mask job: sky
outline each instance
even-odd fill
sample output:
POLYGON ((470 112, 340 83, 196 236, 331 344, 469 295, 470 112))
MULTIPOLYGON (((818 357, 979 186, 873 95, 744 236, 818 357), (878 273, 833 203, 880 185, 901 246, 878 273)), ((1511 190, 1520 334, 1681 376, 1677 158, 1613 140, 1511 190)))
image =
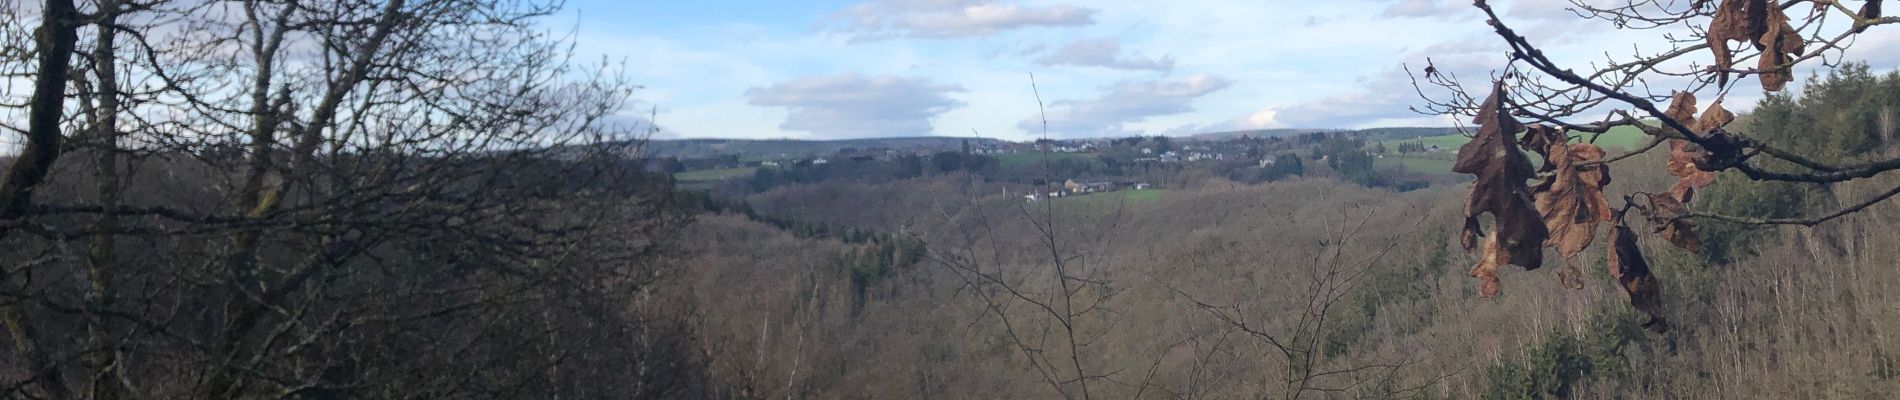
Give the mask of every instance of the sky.
MULTIPOLYGON (((1255 129, 1342 129, 1401 126, 1455 126, 1455 118, 1415 113, 1410 107, 1423 105, 1405 69, 1427 65, 1458 74, 1475 93, 1505 64, 1505 47, 1468 0, 709 0, 669 1, 566 0, 566 10, 542 20, 547 30, 574 41, 578 59, 618 61, 626 78, 641 86, 620 118, 637 124, 656 114, 661 138, 767 138, 830 139, 935 135, 1010 139, 1175 135, 1255 129)), ((1617 29, 1606 21, 1581 19, 1569 9, 1572 0, 1490 0, 1504 20, 1562 64, 1587 72, 1591 64, 1669 49, 1666 31, 1617 29)), ((1879 73, 1900 66, 1900 26, 1881 26, 1862 34, 1847 52, 1830 52, 1827 61, 1866 61, 1879 73)), ((1726 108, 1745 113, 1761 95, 1752 78, 1744 78, 1727 97, 1726 108)), ((1682 9, 1694 0, 1577 0, 1595 4, 1635 2, 1682 9)), ((1687 80, 1658 77, 1648 87, 1659 93, 1687 86, 1687 80)), ((1827 63, 1807 62, 1798 67, 1798 76, 1807 76, 1827 63)), ((18 137, 0 136, 0 154, 14 149, 18 137)), ((1713 55, 1698 52, 1684 59, 1707 65, 1713 55)), ((1791 16, 1803 19, 1809 7, 1794 7, 1791 16)), ((1800 78, 1788 90, 1800 91, 1800 78)))

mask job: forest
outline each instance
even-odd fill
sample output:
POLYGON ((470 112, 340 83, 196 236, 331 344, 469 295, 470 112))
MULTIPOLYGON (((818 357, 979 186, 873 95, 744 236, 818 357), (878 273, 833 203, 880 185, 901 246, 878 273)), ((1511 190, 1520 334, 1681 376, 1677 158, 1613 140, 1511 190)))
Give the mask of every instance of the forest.
POLYGON ((1900 388, 1900 235, 1900 95, 1900 71, 1874 62, 1828 59, 1858 34, 1898 23, 1875 2, 1813 1, 1813 16, 1834 15, 1849 24, 1804 23, 1795 0, 1705 0, 1660 12, 1574 3, 1580 18, 1628 26, 1690 24, 1701 38, 1584 74, 1551 60, 1484 0, 1471 4, 1512 54, 1493 76, 1458 76, 1425 64, 1408 66, 1419 112, 1461 120, 1455 128, 1290 129, 1066 139, 660 140, 657 122, 625 117, 642 85, 622 74, 627 65, 578 57, 573 41, 536 23, 560 14, 562 1, 412 0, 45 0, 5 3, 0 120, 11 148, 0 161, 0 399, 838 399, 949 398, 1174 399, 1885 398, 1900 388), (1647 76, 1679 87, 1655 93, 1647 76))

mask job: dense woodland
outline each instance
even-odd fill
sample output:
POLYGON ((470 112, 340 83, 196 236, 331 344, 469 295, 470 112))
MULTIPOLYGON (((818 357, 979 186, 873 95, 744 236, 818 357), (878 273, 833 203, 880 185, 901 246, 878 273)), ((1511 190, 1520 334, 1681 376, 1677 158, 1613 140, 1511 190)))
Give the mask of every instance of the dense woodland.
MULTIPOLYGON (((1900 268, 1900 203, 1888 201, 1900 178, 1872 170, 1900 154, 1900 73, 1851 62, 1766 97, 1734 122, 1704 129, 1671 128, 1689 117, 1625 118, 1672 152, 1627 152, 1600 197, 1631 200, 1710 173, 1693 191, 1697 246, 1682 246, 1686 217, 1638 218, 1583 234, 1602 245, 1531 270, 1500 268, 1488 283, 1469 266, 1497 264, 1498 250, 1471 252, 1460 236, 1478 226, 1470 198, 1492 181, 1378 166, 1381 155, 1419 150, 1411 141, 1443 130, 1399 129, 1222 138, 1241 158, 1172 164, 1125 161, 1210 142, 1153 137, 1117 138, 1093 156, 1013 162, 944 140, 896 157, 793 163, 706 187, 686 188, 669 173, 738 163, 738 156, 656 158, 649 124, 616 120, 636 86, 615 76, 613 66, 569 62, 570 44, 533 27, 559 3, 453 0, 329 1, 49 1, 7 4, 0 69, 33 85, 5 87, 2 122, 22 139, 0 186, 0 397, 26 399, 212 398, 739 399, 1130 398, 1879 398, 1900 391, 1900 268), (1035 199, 1076 179, 1154 183, 1159 188, 1035 199), (1716 166, 1727 150, 1787 153, 1716 166), (1631 290, 1632 262, 1644 264, 1651 288, 1631 290), (1819 169, 1815 179, 1770 179, 1801 168, 1819 169), (1723 148, 1725 128, 1750 135, 1723 148)), ((1495 102, 1450 105, 1488 118, 1474 146, 1498 146, 1506 110, 1495 102)), ((1584 148, 1605 125, 1578 125, 1542 149, 1584 148)), ((1568 179, 1582 168, 1550 153, 1546 180, 1568 179)), ((1490 216, 1491 242, 1515 220, 1490 216)), ((837 152, 826 143, 787 152, 837 152)))
MULTIPOLYGON (((736 315, 730 322, 738 352, 768 354, 778 372, 714 368, 714 376, 736 377, 760 397, 875 398, 907 397, 1014 398, 1081 397, 1085 380, 1093 398, 1347 398, 1870 398, 1900 389, 1894 370, 1895 341, 1881 333, 1897 328, 1888 286, 1900 281, 1891 235, 1875 235, 1900 219, 1900 206, 1885 203, 1815 228, 1706 224, 1701 232, 1707 251, 1692 254, 1653 234, 1639 237, 1662 288, 1670 330, 1658 334, 1644 328, 1647 317, 1627 304, 1598 251, 1583 255, 1587 285, 1574 291, 1550 271, 1502 272, 1508 288, 1496 299, 1480 299, 1480 285, 1462 273, 1476 256, 1458 249, 1460 186, 1446 186, 1398 194, 1329 176, 1250 185, 1205 175, 1157 200, 1023 202, 992 193, 976 176, 949 176, 876 184, 841 182, 786 187, 748 196, 761 214, 803 217, 816 224, 909 235, 929 245, 924 265, 895 263, 866 290, 849 255, 877 248, 828 237, 798 236, 741 214, 703 215, 689 231, 694 242, 720 244, 694 261, 702 292, 740 280, 776 290, 748 293, 743 301, 703 294, 736 315), (1070 288, 1052 280, 1055 268, 1068 269, 1070 288)), ((1875 142, 1860 155, 1892 154, 1899 76, 1855 66, 1811 79, 1811 92, 1766 98, 1749 121, 1752 131, 1771 132, 1783 117, 1803 121, 1802 136, 1830 141, 1875 142), (1852 114, 1808 105, 1861 103, 1852 114)), ((1896 183, 1891 178, 1830 185, 1760 182, 1719 178, 1701 204, 1725 213, 1791 215, 1878 193, 1896 183), (1743 201, 1788 196, 1788 201, 1743 201)), ((1667 187, 1678 178, 1659 168, 1619 173, 1612 199, 1644 186, 1667 187)), ((1629 163, 1664 164, 1666 154, 1644 154, 1629 163)))

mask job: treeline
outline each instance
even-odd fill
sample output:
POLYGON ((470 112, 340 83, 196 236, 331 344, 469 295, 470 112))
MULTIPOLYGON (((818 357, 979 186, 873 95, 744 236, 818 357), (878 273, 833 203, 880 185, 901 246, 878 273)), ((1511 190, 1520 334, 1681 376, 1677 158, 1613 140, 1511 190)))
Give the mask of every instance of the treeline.
MULTIPOLYGON (((1485 368, 1480 380, 1484 399, 1604 397, 1672 397, 1675 392, 1709 396, 1734 390, 1747 396, 1798 397, 1824 392, 1826 397, 1884 397, 1900 377, 1891 344, 1878 334, 1887 325, 1856 310, 1891 303, 1883 294, 1869 294, 1863 285, 1890 286, 1893 249, 1879 245, 1890 239, 1871 233, 1890 228, 1891 219, 1877 215, 1848 218, 1820 226, 1794 230, 1697 220, 1702 252, 1663 251, 1653 255, 1671 313, 1687 319, 1686 329, 1660 338, 1642 332, 1640 316, 1624 308, 1597 306, 1578 328, 1549 331, 1522 350, 1485 368), (1786 361, 1803 357, 1810 362, 1786 361)), ((1752 137, 1793 152, 1854 161, 1900 151, 1893 138, 1900 137, 1900 72, 1874 75, 1865 64, 1848 63, 1827 75, 1811 77, 1803 92, 1769 93, 1736 128, 1752 137)), ((1841 184, 1773 183, 1753 180, 1731 171, 1696 196, 1697 207, 1718 214, 1782 217, 1840 208, 1839 198, 1867 188, 1841 184)))
POLYGON ((979 174, 996 170, 999 164, 997 160, 988 156, 951 151, 932 153, 928 156, 911 154, 899 155, 888 160, 866 159, 855 159, 827 160, 823 164, 805 160, 776 167, 761 167, 748 179, 744 181, 744 188, 752 193, 763 192, 780 186, 815 183, 830 180, 841 180, 874 183, 961 172, 979 174))
POLYGON ((610 123, 636 87, 605 65, 572 65, 571 43, 550 39, 537 19, 558 13, 559 1, 398 0, 349 2, 42 0, 0 6, 0 66, 17 85, 0 86, 0 107, 5 129, 25 139, 0 180, 0 395, 10 399, 304 399, 461 398, 664 399, 712 397, 706 357, 690 309, 655 296, 679 276, 677 235, 695 216, 673 198, 669 179, 647 173, 643 161, 629 159, 653 127, 610 123))
POLYGON ((722 200, 703 192, 687 191, 676 194, 684 203, 697 205, 703 212, 736 214, 790 233, 800 239, 834 239, 853 245, 833 258, 832 263, 850 277, 854 313, 862 308, 867 288, 899 272, 918 265, 928 253, 924 240, 905 235, 881 233, 869 229, 855 228, 843 228, 786 217, 769 215, 759 212, 747 202, 722 200))
POLYGON ((1275 157, 1271 163, 1263 166, 1252 166, 1236 169, 1227 174, 1228 178, 1235 181, 1252 184, 1284 180, 1296 176, 1302 176, 1307 173, 1304 163, 1298 155, 1290 153, 1285 153, 1275 157))
MULTIPOLYGON (((1745 120, 1749 124, 1751 137, 1795 153, 1839 160, 1859 161, 1874 157, 1892 155, 1900 138, 1900 71, 1875 76, 1864 63, 1849 63, 1825 76, 1810 77, 1803 93, 1768 93, 1745 120)), ((1758 181, 1739 177, 1721 179, 1705 196, 1709 211, 1729 215, 1753 215, 1768 218, 1783 218, 1839 208, 1841 201, 1834 196, 1834 185, 1823 184, 1758 181)), ((1713 262, 1723 263, 1750 255, 1752 245, 1769 236, 1772 230, 1762 227, 1710 221, 1704 229, 1715 239, 1704 239, 1705 252, 1713 262)), ((1763 164, 1772 167, 1794 167, 1785 162, 1764 158, 1763 164)))
POLYGON ((880 240, 880 235, 870 230, 854 228, 837 228, 825 224, 813 223, 791 218, 768 215, 757 210, 745 201, 721 199, 703 191, 680 191, 674 195, 682 204, 694 204, 700 212, 735 214, 792 233, 795 237, 803 239, 815 238, 834 239, 849 243, 857 244, 872 243, 880 240))
POLYGON ((1379 156, 1375 152, 1366 150, 1367 141, 1361 138, 1348 136, 1334 136, 1317 143, 1310 151, 1312 158, 1325 160, 1327 166, 1343 180, 1368 187, 1386 188, 1402 192, 1422 189, 1429 186, 1429 182, 1416 179, 1407 179, 1397 174, 1379 170, 1376 164, 1379 156))
POLYGON ((1422 142, 1403 142, 1398 144, 1396 150, 1400 153, 1422 153, 1430 151, 1430 147, 1422 142))
POLYGON ((734 154, 718 155, 707 157, 682 159, 678 157, 664 157, 651 160, 653 170, 668 173, 676 173, 695 170, 733 168, 745 166, 747 164, 741 161, 738 155, 734 154))
POLYGON ((924 240, 911 237, 890 235, 886 236, 873 236, 870 242, 849 249, 838 255, 834 262, 849 274, 853 298, 852 305, 853 315, 859 314, 869 297, 868 292, 870 287, 898 273, 915 267, 925 260, 927 250, 924 240))

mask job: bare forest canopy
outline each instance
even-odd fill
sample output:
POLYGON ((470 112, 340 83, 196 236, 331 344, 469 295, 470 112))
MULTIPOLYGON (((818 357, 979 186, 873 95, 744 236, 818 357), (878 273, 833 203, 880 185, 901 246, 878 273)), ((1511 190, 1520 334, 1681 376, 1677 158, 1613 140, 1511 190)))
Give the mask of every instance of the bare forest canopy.
POLYGON ((1200 135, 1010 141, 953 137, 799 140, 651 139, 658 127, 614 123, 641 84, 624 79, 617 65, 574 62, 574 43, 537 25, 560 10, 560 1, 41 0, 0 6, 0 67, 4 133, 21 148, 0 162, 0 399, 834 399, 941 398, 1181 399, 1888 398, 1900 384, 1900 216, 1900 71, 1832 57, 1865 32, 1900 25, 1877 1, 1731 0, 1571 2, 1573 14, 1602 28, 1657 34, 1675 47, 1606 63, 1567 65, 1552 60, 1485 1, 1472 2, 1509 56, 1489 77, 1459 77, 1430 65, 1410 65, 1421 113, 1469 121, 1468 127, 1245 131, 1200 135), (1748 113, 1736 113, 1739 91, 1761 94, 1748 113))
POLYGON ((743 159, 755 160, 764 159, 801 158, 829 155, 848 148, 866 149, 937 150, 956 150, 967 141, 977 145, 992 145, 1002 141, 995 139, 948 137, 899 137, 895 138, 844 139, 838 140, 752 139, 669 139, 648 141, 643 148, 648 155, 655 157, 702 158, 726 155, 735 155, 743 159))

